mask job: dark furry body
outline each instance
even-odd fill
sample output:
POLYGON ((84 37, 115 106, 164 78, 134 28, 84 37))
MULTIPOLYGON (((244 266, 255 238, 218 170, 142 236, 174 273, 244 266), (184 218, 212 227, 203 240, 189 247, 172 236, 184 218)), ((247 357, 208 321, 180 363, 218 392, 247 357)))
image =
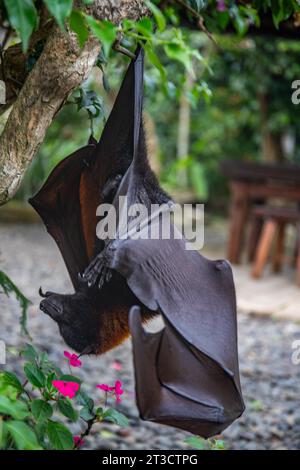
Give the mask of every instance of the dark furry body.
MULTIPOLYGON (((67 344, 75 350, 81 353, 92 353, 99 354, 103 353, 119 344, 129 336, 128 315, 130 308, 134 305, 140 305, 143 319, 148 320, 157 313, 146 308, 130 290, 125 279, 116 272, 112 272, 112 278, 99 289, 97 285, 91 287, 81 278, 79 288, 74 294, 64 295, 53 293, 45 293, 46 297, 41 303, 40 308, 57 322, 62 336, 67 344)), ((143 136, 142 145, 139 149, 139 158, 136 170, 136 177, 140 180, 139 191, 134 197, 135 201, 146 205, 150 204, 165 204, 171 199, 160 187, 156 177, 149 165, 147 157, 145 140, 143 136)), ((129 155, 123 154, 122 159, 116 165, 119 171, 109 177, 102 191, 101 200, 106 203, 111 203, 117 191, 121 180, 128 168, 132 160, 129 155)), ((96 239, 94 253, 95 258, 106 249, 103 241, 96 239)))

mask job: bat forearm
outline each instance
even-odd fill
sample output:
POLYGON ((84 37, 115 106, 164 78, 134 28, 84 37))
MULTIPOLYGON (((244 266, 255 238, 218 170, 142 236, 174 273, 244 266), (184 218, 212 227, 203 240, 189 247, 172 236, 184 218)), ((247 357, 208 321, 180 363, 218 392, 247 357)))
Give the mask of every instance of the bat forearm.
POLYGON ((117 175, 109 179, 105 185, 102 191, 101 196, 102 201, 112 200, 117 191, 118 188, 122 179, 122 174, 117 174, 117 175))

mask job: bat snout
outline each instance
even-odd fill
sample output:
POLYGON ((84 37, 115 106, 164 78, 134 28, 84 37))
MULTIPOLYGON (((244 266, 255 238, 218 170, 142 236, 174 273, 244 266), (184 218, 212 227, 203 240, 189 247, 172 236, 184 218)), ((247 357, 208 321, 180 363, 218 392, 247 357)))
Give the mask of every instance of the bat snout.
POLYGON ((63 309, 61 302, 53 296, 50 297, 52 298, 46 298, 40 302, 40 310, 51 317, 54 320, 58 322, 62 319, 63 309))

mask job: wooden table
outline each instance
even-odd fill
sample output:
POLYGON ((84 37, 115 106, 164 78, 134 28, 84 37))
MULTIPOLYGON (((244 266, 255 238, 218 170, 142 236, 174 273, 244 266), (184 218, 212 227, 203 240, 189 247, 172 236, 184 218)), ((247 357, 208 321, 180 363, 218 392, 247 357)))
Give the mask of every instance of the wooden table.
MULTIPOLYGON (((239 263, 244 239, 246 226, 252 204, 263 203, 270 198, 279 198, 292 202, 300 202, 300 166, 288 164, 276 164, 272 165, 233 161, 234 160, 224 160, 221 164, 221 172, 228 177, 231 191, 230 216, 230 229, 227 256, 229 261, 233 263, 239 263)), ((254 250, 254 247, 250 248, 250 252, 254 250)))

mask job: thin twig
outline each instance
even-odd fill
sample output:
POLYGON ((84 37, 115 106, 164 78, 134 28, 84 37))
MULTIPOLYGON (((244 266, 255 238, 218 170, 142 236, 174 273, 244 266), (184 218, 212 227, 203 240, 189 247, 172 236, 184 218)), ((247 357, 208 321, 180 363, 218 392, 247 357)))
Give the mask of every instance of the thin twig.
POLYGON ((80 443, 83 439, 85 437, 89 435, 91 430, 94 423, 97 422, 97 416, 94 416, 94 417, 87 421, 86 420, 87 426, 86 430, 82 433, 80 435, 80 439, 77 444, 74 445, 75 450, 76 449, 79 448, 80 444, 80 443))
POLYGON ((11 32, 11 28, 9 26, 6 31, 2 44, 1 43, 0 54, 1 63, 2 75, 3 81, 6 81, 5 71, 4 64, 4 58, 3 53, 11 32))
POLYGON ((175 2, 179 4, 193 15, 198 21, 198 25, 199 27, 208 37, 218 48, 218 44, 212 34, 206 27, 204 23, 204 19, 201 14, 194 9, 190 5, 186 4, 184 0, 175 0, 175 2))
POLYGON ((136 58, 135 54, 131 52, 131 51, 120 45, 119 41, 115 42, 113 46, 113 50, 114 50, 123 54, 131 58, 131 59, 135 59, 136 58))

